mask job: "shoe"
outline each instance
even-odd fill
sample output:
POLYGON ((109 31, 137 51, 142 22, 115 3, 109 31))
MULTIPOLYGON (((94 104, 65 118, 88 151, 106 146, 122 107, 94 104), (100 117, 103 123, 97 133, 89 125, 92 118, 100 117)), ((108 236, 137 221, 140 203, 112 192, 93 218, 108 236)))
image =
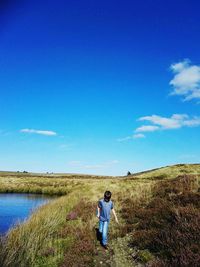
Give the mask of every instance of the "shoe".
POLYGON ((97 240, 101 242, 102 240, 102 233, 99 232, 97 238, 97 240))
POLYGON ((107 250, 109 249, 108 246, 108 245, 103 245, 103 247, 106 251, 107 250))

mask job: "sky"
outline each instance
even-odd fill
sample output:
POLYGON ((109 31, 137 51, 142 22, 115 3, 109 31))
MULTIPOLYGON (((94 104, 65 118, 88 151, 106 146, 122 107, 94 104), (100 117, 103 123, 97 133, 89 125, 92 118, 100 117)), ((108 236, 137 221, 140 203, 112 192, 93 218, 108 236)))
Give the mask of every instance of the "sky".
POLYGON ((199 14, 200 4, 198 0, 182 1, 167 1, 155 0, 135 1, 103 0, 99 1, 89 0, 76 0, 72 1, 56 0, 43 1, 33 0, 2 0, 0 6, 0 170, 40 172, 57 172, 114 175, 125 175, 128 171, 135 172, 178 163, 200 163, 200 144, 199 140, 200 128, 200 25, 199 14))

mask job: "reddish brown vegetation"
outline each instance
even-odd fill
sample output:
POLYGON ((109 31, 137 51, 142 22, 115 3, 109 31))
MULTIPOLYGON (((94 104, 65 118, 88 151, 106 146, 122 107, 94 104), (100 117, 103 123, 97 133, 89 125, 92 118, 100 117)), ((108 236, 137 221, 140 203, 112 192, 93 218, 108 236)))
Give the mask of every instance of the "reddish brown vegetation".
POLYGON ((96 204, 82 200, 81 200, 67 216, 66 219, 67 221, 74 220, 78 219, 82 221, 81 226, 75 228, 71 228, 67 223, 62 232, 62 236, 72 236, 73 240, 72 246, 66 251, 64 257, 64 261, 61 266, 64 267, 68 266, 72 267, 76 267, 95 266, 93 261, 95 253, 95 234, 90 227, 89 223, 91 216, 95 211, 96 204))
POLYGON ((140 249, 147 249, 158 258, 148 266, 153 266, 199 266, 200 260, 200 240, 199 236, 200 228, 200 195, 196 178, 193 176, 180 176, 175 179, 170 181, 162 181, 155 187, 152 201, 144 207, 140 204, 135 205, 131 199, 124 203, 123 216, 129 225, 132 225, 132 230, 135 229, 133 233, 132 244, 140 249), (129 201, 131 204, 127 205, 129 201))
POLYGON ((72 211, 72 213, 71 211, 68 215, 67 213, 66 220, 66 221, 75 220, 79 217, 78 216, 77 212, 72 211))
POLYGON ((69 267, 67 266, 73 267, 77 267, 94 266, 93 262, 93 258, 95 253, 95 248, 94 237, 91 232, 91 229, 90 229, 86 226, 81 229, 82 230, 78 229, 77 230, 75 234, 75 239, 73 244, 70 248, 70 249, 66 251, 63 264, 60 266, 65 267, 69 267))
POLYGON ((80 218, 83 222, 88 222, 91 217, 91 214, 94 214, 96 206, 96 204, 92 202, 87 202, 87 200, 81 200, 73 209, 70 213, 68 213, 66 217, 66 221, 73 220, 80 218))

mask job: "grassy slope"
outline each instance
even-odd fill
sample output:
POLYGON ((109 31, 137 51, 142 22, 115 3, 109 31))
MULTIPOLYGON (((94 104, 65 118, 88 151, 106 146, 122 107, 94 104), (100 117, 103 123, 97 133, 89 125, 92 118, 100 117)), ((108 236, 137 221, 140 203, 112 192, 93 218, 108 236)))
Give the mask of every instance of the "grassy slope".
POLYGON ((194 175, 199 175, 200 173, 200 164, 178 164, 176 165, 168 166, 152 170, 148 171, 141 172, 130 176, 130 178, 135 178, 137 177, 147 179, 155 179, 164 178, 169 179, 174 178, 179 175, 187 174, 194 175))
MULTIPOLYGON (((4 266, 69 266, 70 261, 72 266, 82 266, 77 262, 78 258, 83 257, 84 266, 121 266, 136 266, 130 257, 133 251, 127 247, 130 237, 128 228, 133 226, 128 224, 123 215, 124 200, 130 199, 137 203, 148 203, 152 196, 152 189, 154 185, 160 181, 174 178, 179 175, 188 174, 192 174, 200 177, 200 165, 176 165, 155 170, 136 174, 128 177, 105 177, 95 176, 56 174, 58 175, 44 175, 13 173, 8 173, 4 172, 0 173, 0 192, 27 192, 65 195, 38 209, 27 222, 10 231, 7 238, 7 243, 3 245, 2 254, 6 255, 4 262, 4 266), (97 223, 95 216, 95 206, 97 201, 107 189, 112 191, 116 209, 118 211, 121 225, 117 227, 113 221, 110 228, 110 241, 112 249, 110 253, 103 252, 95 240, 95 227, 97 223), (76 217, 66 221, 66 214, 76 217), (83 202, 85 206, 79 209, 83 202), (86 232, 93 233, 87 236, 86 232), (87 214, 94 213, 88 217, 87 214)), ((128 201, 125 205, 129 206, 128 201)))

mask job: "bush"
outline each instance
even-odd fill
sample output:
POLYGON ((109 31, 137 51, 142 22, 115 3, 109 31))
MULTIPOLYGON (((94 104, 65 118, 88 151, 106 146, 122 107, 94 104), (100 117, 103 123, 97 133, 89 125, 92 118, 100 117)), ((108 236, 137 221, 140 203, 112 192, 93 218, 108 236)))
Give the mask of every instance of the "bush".
POLYGON ((66 267, 70 266, 73 267, 77 267, 94 266, 94 261, 93 261, 95 253, 95 235, 90 227, 90 224, 88 224, 89 219, 91 218, 91 214, 95 212, 96 203, 88 202, 85 200, 81 200, 72 210, 72 211, 67 214, 66 218, 67 224, 71 221, 79 219, 81 224, 75 226, 68 224, 62 229, 62 235, 65 236, 69 236, 69 235, 73 236, 73 243, 68 250, 64 253, 64 260, 61 266, 66 267))
POLYGON ((138 222, 132 235, 132 240, 131 245, 137 247, 142 250, 148 250, 149 252, 154 254, 157 259, 153 261, 151 259, 151 266, 172 266, 176 267, 181 266, 199 266, 200 258, 200 241, 199 237, 200 227, 200 214, 199 210, 200 204, 200 194, 196 185, 195 177, 187 176, 180 176, 173 180, 161 182, 154 188, 153 197, 149 204, 144 206, 131 204, 129 206, 124 214, 124 218, 128 223, 133 225, 138 222))

